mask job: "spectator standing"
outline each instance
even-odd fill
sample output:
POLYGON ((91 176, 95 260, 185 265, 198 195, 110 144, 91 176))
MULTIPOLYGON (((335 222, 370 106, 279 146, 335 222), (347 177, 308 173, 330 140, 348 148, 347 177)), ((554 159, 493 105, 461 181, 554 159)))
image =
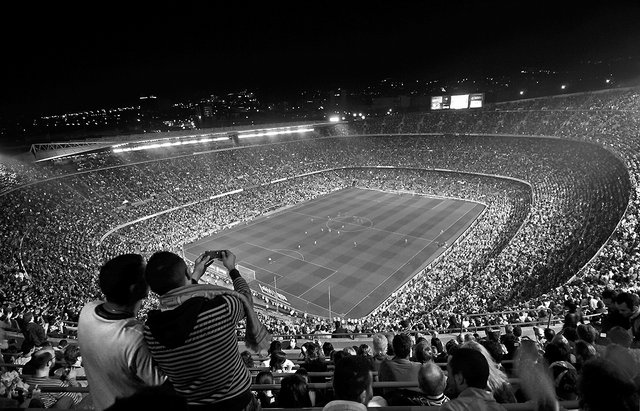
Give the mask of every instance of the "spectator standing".
POLYGON ((620 326, 627 329, 629 325, 629 320, 619 313, 616 304, 617 293, 613 290, 609 289, 604 289, 601 295, 603 304, 604 304, 607 310, 606 314, 602 315, 601 326, 600 333, 607 333, 612 327, 620 326))
POLYGON ((102 266, 99 275, 99 286, 107 301, 95 301, 87 303, 81 311, 78 327, 78 335, 79 343, 82 348, 82 361, 95 409, 100 410, 108 408, 120 397, 129 397, 145 387, 163 384, 166 379, 155 365, 143 337, 143 324, 135 318, 148 291, 148 287, 144 279, 145 262, 142 256, 137 254, 123 254, 110 260, 102 266))
POLYGON ((163 251, 154 253, 148 262, 145 277, 152 290, 160 296, 159 309, 150 311, 145 326, 145 337, 152 355, 172 383, 177 393, 186 398, 189 406, 193 408, 236 410, 251 410, 261 407, 250 390, 251 376, 239 355, 236 328, 239 321, 246 317, 247 327, 245 341, 248 348, 258 352, 268 347, 270 336, 254 312, 251 292, 247 283, 236 268, 236 256, 226 249, 221 256, 221 261, 227 269, 235 291, 216 286, 196 284, 214 259, 205 253, 196 259, 192 274, 183 259, 174 253, 163 251))
POLYGON ((640 346, 640 298, 635 294, 628 292, 622 292, 616 296, 615 303, 616 301, 616 307, 618 311, 624 318, 628 319, 627 329, 630 327, 630 331, 633 338, 632 347, 636 347, 640 346))
POLYGON ((23 326, 22 331, 24 338, 21 349, 23 353, 28 353, 33 347, 41 347, 42 345, 47 339, 46 333, 43 327, 38 323, 34 321, 34 314, 31 312, 26 312, 23 317, 23 326))

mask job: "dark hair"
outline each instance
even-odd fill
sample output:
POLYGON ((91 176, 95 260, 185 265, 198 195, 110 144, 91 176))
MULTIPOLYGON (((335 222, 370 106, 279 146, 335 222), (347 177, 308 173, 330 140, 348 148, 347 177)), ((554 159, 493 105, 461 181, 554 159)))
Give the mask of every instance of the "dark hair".
POLYGON ((515 325, 513 328, 513 334, 517 337, 521 337, 522 335, 522 327, 519 325, 515 325))
POLYGON ((333 381, 333 387, 336 399, 350 401, 360 402, 360 397, 363 391, 368 390, 372 383, 371 365, 369 361, 363 357, 359 356, 346 356, 338 361, 335 366, 333 381))
POLYGON ((449 362, 452 372, 450 379, 453 375, 462 374, 468 386, 482 389, 486 389, 489 375, 489 365, 486 359, 482 353, 473 349, 467 348, 459 348, 454 351, 449 362))
POLYGON ((269 366, 271 370, 278 370, 282 368, 287 358, 286 359, 286 354, 282 351, 275 351, 271 353, 269 366))
POLYGON ((570 353, 567 348, 564 344, 557 344, 554 343, 546 345, 545 352, 543 356, 549 365, 550 364, 557 361, 570 361, 570 353))
POLYGON ((496 363, 501 363, 504 355, 502 348, 502 345, 498 342, 490 340, 483 340, 479 342, 487 351, 491 356, 496 363))
POLYGON ((432 349, 430 344, 427 340, 423 340, 416 344, 415 349, 415 361, 422 363, 425 363, 431 361, 433 357, 432 349))
POLYGON ((428 396, 438 396, 443 393, 446 386, 446 378, 440 367, 434 363, 427 363, 422 365, 418 373, 418 380, 420 389, 428 396))
POLYGON ((161 251, 153 254, 146 265, 145 277, 152 291, 160 295, 162 295, 173 289, 183 285, 183 280, 186 276, 187 268, 186 264, 182 258, 176 254, 166 251, 161 251))
POLYGON ((393 346, 393 350, 395 354, 398 358, 406 358, 410 356, 411 352, 411 348, 412 344, 411 339, 408 335, 404 334, 399 334, 394 336, 392 344, 393 346))
MULTIPOLYGON (((274 382, 273 374, 269 371, 261 371, 256 375, 255 380, 255 384, 273 384, 274 382)), ((273 397, 267 396, 266 394, 266 390, 258 390, 257 393, 257 398, 261 404, 262 408, 264 408, 272 406, 273 397)))
POLYGON ((101 267, 99 275, 99 286, 108 301, 117 304, 126 305, 140 300, 146 297, 148 293, 148 287, 145 281, 145 265, 144 258, 138 254, 122 254, 108 261, 101 267), (132 290, 130 286, 134 286, 132 290))
POLYGON ((322 349, 325 356, 330 356, 331 354, 334 350, 333 344, 329 342, 325 342, 322 346, 322 349))
POLYGON ((251 368, 254 367, 254 361, 252 355, 253 354, 249 351, 246 350, 242 352, 241 351, 240 356, 244 364, 247 368, 251 368))
POLYGON ((615 290, 609 289, 604 289, 602 292, 601 297, 604 301, 604 299, 608 299, 615 300, 617 295, 617 293, 615 290))
POLYGON ((342 350, 337 350, 339 351, 333 351, 332 354, 332 360, 334 363, 335 364, 344 358, 350 356, 348 353, 342 350))
POLYGON ((76 363, 81 354, 80 351, 79 347, 76 345, 70 345, 65 349, 64 354, 64 360, 65 360, 67 364, 72 365, 76 363))
POLYGON ((633 307, 637 307, 640 303, 640 299, 639 298, 636 294, 628 292, 622 292, 616 296, 615 301, 616 304, 626 304, 629 309, 633 309, 633 307))
POLYGON ((43 368, 48 362, 53 360, 54 356, 51 352, 47 351, 43 351, 43 352, 33 355, 29 361, 33 370, 37 370, 43 368))
POLYGON ((272 340, 269 347, 268 352, 270 354, 275 351, 281 351, 282 349, 282 345, 281 341, 277 340, 272 340))
POLYGON ((583 340, 589 343, 593 344, 598 336, 598 331, 590 324, 579 324, 576 330, 579 339, 583 340))
POLYGON ((623 411, 634 411, 638 410, 639 404, 638 396, 635 385, 632 380, 623 374, 614 363, 606 359, 596 358, 585 363, 582 368, 581 376, 578 381, 578 385, 579 403, 580 409, 588 409, 591 411, 606 411, 610 410, 623 411))
POLYGON ((554 330, 550 328, 545 328, 544 331, 544 336, 546 340, 550 342, 555 336, 556 334, 554 330))
POLYGON ((280 384, 281 386, 277 398, 278 407, 285 408, 296 408, 311 407, 312 405, 309 395, 309 391, 307 383, 303 376, 296 374, 292 374, 283 378, 280 384))
POLYGON ((563 361, 552 363, 549 368, 554 382, 555 391, 558 398, 558 400, 565 401, 574 400, 577 393, 577 382, 578 374, 576 369, 570 363, 563 361))

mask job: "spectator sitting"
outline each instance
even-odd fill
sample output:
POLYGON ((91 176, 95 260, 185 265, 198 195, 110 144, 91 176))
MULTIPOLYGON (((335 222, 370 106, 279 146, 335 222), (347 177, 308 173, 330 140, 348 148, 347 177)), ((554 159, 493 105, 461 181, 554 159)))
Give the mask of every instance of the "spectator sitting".
POLYGON ((414 356, 412 360, 421 364, 424 364, 429 362, 433 362, 433 355, 432 348, 430 344, 426 339, 417 343, 413 348, 414 356))
POLYGON ((483 404, 482 409, 489 411, 504 411, 505 409, 494 399, 492 394, 487 389, 487 384, 489 376, 489 370, 490 366, 485 357, 478 351, 468 348, 458 348, 451 356, 448 366, 448 377, 451 382, 458 397, 446 403, 441 407, 441 411, 457 411, 476 410, 480 409, 479 403, 483 404))
POLYGON ((332 382, 335 398, 324 406, 323 411, 366 411, 368 406, 372 401, 379 405, 386 405, 383 399, 373 397, 372 386, 373 379, 369 363, 366 359, 359 356, 347 356, 336 363, 332 382))
POLYGON ((566 361, 559 361, 551 364, 549 367, 554 384, 557 399, 560 401, 572 401, 577 399, 577 382, 578 374, 575 367, 566 361))
MULTIPOLYGON (((39 386, 40 387, 77 387, 81 385, 75 380, 75 374, 73 370, 64 375, 64 379, 49 377, 50 370, 55 360, 52 350, 45 350, 34 353, 32 360, 34 370, 34 374, 25 377, 25 382, 31 387, 39 386)), ((62 392, 41 393, 41 400, 45 408, 70 408, 82 400, 82 395, 78 393, 62 392)))
POLYGON ((489 367, 489 376, 487 386, 492 393, 497 402, 502 403, 512 403, 516 402, 515 395, 506 375, 499 367, 485 347, 481 344, 476 342, 470 342, 462 345, 462 348, 466 348, 475 350, 481 353, 486 360, 489 367))
POLYGON ((332 343, 328 342, 324 342, 322 346, 323 353, 326 358, 331 358, 331 356, 334 350, 332 343))
POLYGON ((54 347, 55 354, 56 358, 56 361, 62 361, 63 359, 65 350, 68 345, 68 341, 65 339, 61 339, 56 347, 54 347))
MULTIPOLYGON (((392 344, 395 355, 393 359, 386 360, 381 363, 378 375, 379 381, 395 381, 418 382, 418 372, 421 366, 421 363, 410 361, 411 347, 411 340, 407 334, 399 334, 394 337, 392 344)), ((407 390, 413 394, 422 392, 416 388, 400 389, 383 389, 385 398, 389 397, 389 401, 391 405, 403 403, 407 400, 407 390), (393 400, 390 397, 398 397, 393 400)))
POLYGON ((280 384, 281 386, 277 396, 277 407, 284 408, 296 408, 311 407, 312 405, 309 393, 307 382, 301 375, 293 374, 283 378, 280 384))
POLYGON ((145 262, 141 255, 133 254, 124 254, 111 259, 101 267, 98 280, 100 288, 107 300, 88 302, 83 308, 80 315, 78 330, 79 343, 83 351, 83 365, 94 405, 97 410, 102 410, 113 404, 118 397, 130 397, 137 391, 147 386, 161 385, 166 379, 155 365, 143 337, 143 325, 135 317, 141 306, 142 300, 147 296, 148 287, 144 279, 145 262))
POLYGON ((447 379, 442 370, 439 366, 432 362, 427 362, 419 369, 418 378, 419 386, 425 396, 425 401, 421 405, 430 406, 440 406, 449 401, 449 398, 444 393, 447 379))
POLYGON ((332 338, 347 338, 350 336, 346 335, 349 331, 347 329, 343 327, 341 321, 336 320, 334 323, 335 330, 332 333, 332 338))
POLYGON ((387 355, 387 349, 388 343, 387 339, 385 335, 381 333, 378 333, 372 336, 373 356, 373 367, 376 372, 379 371, 380 365, 383 361, 389 359, 387 355))
MULTIPOLYGON (((275 406, 276 399, 274 395, 272 390, 261 390, 253 392, 257 398, 260 403, 262 408, 267 408, 275 406)), ((255 379, 255 383, 260 385, 265 384, 274 384, 274 379, 272 373, 269 371, 261 371, 256 375, 255 379)))
POLYGON ((183 259, 171 252, 156 252, 149 260, 146 268, 145 277, 151 289, 160 296, 159 309, 150 311, 146 322, 144 335, 153 357, 172 383, 177 393, 186 398, 189 406, 214 406, 221 409, 236 410, 254 409, 259 407, 257 400, 250 390, 251 376, 240 357, 237 345, 236 328, 239 321, 246 317, 247 328, 245 342, 249 348, 255 351, 266 349, 269 335, 253 310, 252 294, 248 284, 235 267, 236 256, 226 249, 222 254, 221 259, 232 280, 235 291, 213 285, 198 285, 197 281, 213 261, 209 255, 203 254, 196 259, 192 274, 183 259))
POLYGON ((86 375, 84 369, 82 365, 82 358, 80 354, 80 348, 76 345, 68 345, 64 353, 63 362, 64 360, 64 366, 55 370, 54 373, 57 376, 61 376, 65 369, 73 369, 78 377, 83 377, 86 375))
MULTIPOLYGON (((282 351, 275 351, 271 353, 271 358, 269 364, 269 370, 273 373, 293 373, 293 362, 287 359, 286 354, 282 351)), ((275 380, 278 382, 278 379, 275 380)))

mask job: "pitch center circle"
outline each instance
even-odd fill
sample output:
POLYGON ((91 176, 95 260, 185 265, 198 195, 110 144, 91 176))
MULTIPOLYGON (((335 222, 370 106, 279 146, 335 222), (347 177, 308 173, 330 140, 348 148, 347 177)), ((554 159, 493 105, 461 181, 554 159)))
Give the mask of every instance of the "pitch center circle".
POLYGON ((326 227, 330 229, 345 232, 355 232, 367 230, 373 226, 372 220, 366 217, 356 216, 338 216, 340 217, 330 218, 326 223, 326 227))

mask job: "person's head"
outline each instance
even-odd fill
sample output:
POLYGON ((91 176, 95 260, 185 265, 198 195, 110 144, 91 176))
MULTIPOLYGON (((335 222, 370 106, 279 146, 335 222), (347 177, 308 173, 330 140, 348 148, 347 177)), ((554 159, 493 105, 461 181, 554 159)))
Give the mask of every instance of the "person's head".
POLYGON ((281 341, 277 340, 272 340, 268 349, 268 354, 270 354, 275 351, 281 351, 282 349, 282 345, 281 341))
POLYGON ((551 342, 554 338, 556 334, 554 330, 550 328, 545 328, 544 331, 544 337, 547 342, 551 342))
POLYGON ((269 371, 261 371, 256 375, 255 379, 255 383, 258 384, 273 384, 274 382, 273 374, 269 371))
POLYGON ((615 301, 617 310, 623 317, 628 318, 638 311, 640 304, 640 300, 636 294, 628 292, 622 292, 616 296, 615 301))
POLYGON ((557 344, 551 343, 546 346, 545 351, 543 356, 546 361, 550 364, 557 361, 565 361, 570 362, 570 352, 566 345, 562 344, 557 344))
POLYGON ((558 400, 563 401, 571 401, 576 399, 577 393, 577 382, 578 374, 576 369, 569 363, 565 361, 559 361, 551 364, 549 367, 554 383, 555 390, 558 400))
POLYGON ((580 409, 592 411, 607 411, 611 410, 622 411, 636 411, 639 407, 638 395, 636 391, 636 387, 632 380, 621 371, 613 362, 602 358, 598 358, 587 362, 583 366, 580 378, 578 380, 578 392, 580 409))
POLYGON ((30 311, 24 313, 23 318, 24 323, 29 323, 34 321, 34 314, 30 311))
POLYGON ((336 399, 341 400, 358 402, 366 405, 373 396, 372 389, 372 376, 370 363, 366 358, 359 356, 348 356, 341 359, 336 363, 333 378, 333 387, 336 399))
POLYGON ((517 325, 513 327, 513 334, 517 337, 521 337, 522 335, 522 327, 519 325, 517 325))
POLYGON ((312 406, 309 394, 308 386, 306 380, 300 375, 296 374, 292 374, 285 377, 281 380, 280 389, 277 398, 278 407, 285 408, 297 408, 310 407, 312 406))
POLYGON ((153 254, 148 261, 145 273, 145 277, 152 291, 160 295, 162 295, 176 288, 186 285, 190 277, 186 263, 181 257, 174 253, 166 251, 161 251, 153 254))
POLYGON ((381 333, 376 333, 378 334, 374 334, 372 338, 373 352, 374 355, 377 355, 381 354, 386 355, 387 351, 388 342, 386 337, 385 335, 381 333))
POLYGON ((334 346, 329 342, 324 342, 322 346, 323 354, 324 352, 325 357, 330 357, 332 352, 334 351, 334 346))
POLYGON ((65 339, 61 339, 58 344, 58 347, 63 349, 68 346, 68 341, 65 339))
POLYGON ((36 371, 40 371, 40 372, 48 374, 48 370, 53 366, 54 362, 54 356, 52 352, 48 351, 40 351, 33 354, 30 361, 32 368, 36 371))
POLYGON ((430 342, 426 340, 423 340, 416 344, 414 348, 414 357, 416 362, 424 363, 431 362, 433 358, 432 348, 430 342))
POLYGON ((575 345, 575 349, 576 363, 579 370, 585 362, 589 360, 597 357, 597 352, 595 348, 592 344, 587 342, 583 340, 578 340, 575 345))
POLYGON ((498 342, 490 340, 483 340, 478 343, 488 352, 492 359, 496 363, 501 363, 504 355, 502 345, 498 342))
POLYGON ((277 370, 282 369, 287 358, 286 359, 286 354, 282 351, 275 351, 271 353, 270 358, 270 363, 269 365, 272 370, 277 370))
POLYGON ((342 351, 344 352, 348 355, 356 355, 356 350, 352 347, 344 347, 342 351))
POLYGON ((362 344, 358 347, 357 354, 357 355, 366 356, 372 356, 372 352, 371 347, 367 344, 362 344))
POLYGON ((304 378, 307 383, 309 383, 309 373, 305 368, 301 367, 295 371, 295 374, 299 375, 304 378))
POLYGON ((623 372, 628 378, 634 379, 638 373, 636 363, 629 349, 623 347, 617 344, 610 344, 605 348, 604 358, 615 364, 619 370, 623 372))
POLYGON ((593 344, 598 337, 598 331, 590 324, 579 324, 577 328, 577 334, 580 340, 593 344))
POLYGON ((446 385, 446 377, 441 368, 436 364, 432 362, 428 362, 423 364, 418 373, 418 380, 420 389, 428 396, 439 396, 444 392, 446 385))
POLYGON ((75 365, 77 362, 81 354, 78 345, 70 345, 65 349, 63 358, 68 365, 75 365))
POLYGON ((449 379, 452 379, 452 385, 457 393, 461 392, 465 389, 470 387, 475 388, 486 389, 489 376, 489 363, 482 353, 473 349, 461 347, 455 350, 450 357, 447 367, 448 371, 449 379))
POLYGON ((622 346, 626 348, 630 348, 632 341, 632 337, 626 329, 620 326, 615 326, 606 332, 607 337, 611 342, 622 346))
POLYGON ((113 258, 105 263, 100 269, 99 278, 99 286, 107 301, 114 304, 121 305, 132 305, 147 297, 149 288, 145 280, 145 262, 143 257, 138 254, 124 254, 113 258))
POLYGON ((395 356, 402 359, 409 358, 411 351, 412 343, 411 339, 408 335, 404 334, 399 334, 394 336, 392 344, 395 356))
POLYGON ((246 350, 242 352, 241 351, 240 356, 243 362, 247 368, 251 368, 254 367, 254 361, 252 355, 250 351, 246 350))

